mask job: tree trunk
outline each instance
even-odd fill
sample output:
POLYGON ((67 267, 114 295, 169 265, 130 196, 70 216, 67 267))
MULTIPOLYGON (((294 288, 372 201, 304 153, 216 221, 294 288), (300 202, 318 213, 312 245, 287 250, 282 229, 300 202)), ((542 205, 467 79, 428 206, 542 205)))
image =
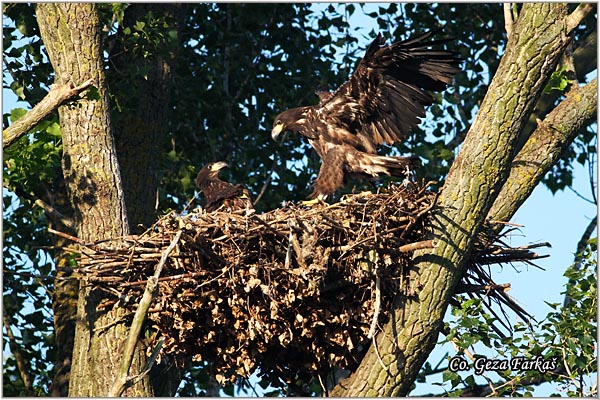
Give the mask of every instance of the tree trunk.
MULTIPOLYGON (((129 229, 119 169, 111 128, 108 95, 105 83, 100 36, 100 24, 96 5, 81 3, 39 3, 36 9, 40 32, 54 70, 56 83, 77 85, 92 77, 98 95, 59 107, 63 146, 63 173, 74 216, 78 238, 86 242, 119 237, 129 233, 129 229)), ((108 313, 101 313, 97 307, 102 297, 90 287, 84 285, 79 291, 77 319, 69 392, 69 396, 105 396, 112 385, 121 356, 120 350, 128 332, 127 326, 117 322, 123 315, 123 311, 118 309, 108 313)), ((150 396, 152 392, 147 377, 128 390, 127 395, 150 396)), ((144 352, 139 349, 129 372, 133 375, 142 370, 145 360, 144 352)))
POLYGON ((375 349, 372 345, 356 372, 334 389, 333 395, 342 397, 365 396, 404 396, 408 394, 421 367, 436 343, 448 304, 461 277, 474 239, 508 175, 517 139, 532 110, 547 79, 555 67, 570 38, 566 20, 566 4, 537 4, 529 3, 524 5, 496 74, 476 118, 450 171, 431 219, 432 231, 430 238, 436 241, 436 248, 417 251, 414 257, 414 266, 409 273, 407 296, 397 296, 391 320, 377 337, 375 349))
MULTIPOLYGON (((168 119, 173 67, 179 50, 181 34, 186 5, 180 4, 153 3, 149 4, 133 3, 126 8, 123 23, 119 28, 115 44, 111 51, 110 62, 114 67, 108 75, 109 85, 120 106, 121 111, 113 117, 116 148, 119 161, 129 219, 132 233, 138 234, 143 232, 155 222, 158 190, 160 177, 161 150, 169 129, 168 119), (177 30, 177 40, 170 40, 169 32, 163 32, 161 41, 148 51, 151 57, 139 51, 133 51, 127 43, 128 36, 122 33, 125 28, 133 28, 138 21, 146 21, 150 18, 164 21, 167 30, 177 30)), ((153 369, 150 379, 155 396, 174 396, 184 371, 172 365, 166 366, 158 365, 153 369)))
MULTIPOLYGON (((54 368, 54 375, 50 394, 54 397, 67 397, 68 393, 75 331, 79 285, 75 278, 71 264, 72 254, 66 251, 59 250, 54 255, 56 274, 52 299, 52 306, 54 317, 54 332, 57 356, 54 368)), ((70 243, 63 238, 55 237, 54 244, 58 250, 70 243)), ((66 201, 66 193, 60 198, 66 201)), ((68 209, 64 203, 60 209, 68 209)))

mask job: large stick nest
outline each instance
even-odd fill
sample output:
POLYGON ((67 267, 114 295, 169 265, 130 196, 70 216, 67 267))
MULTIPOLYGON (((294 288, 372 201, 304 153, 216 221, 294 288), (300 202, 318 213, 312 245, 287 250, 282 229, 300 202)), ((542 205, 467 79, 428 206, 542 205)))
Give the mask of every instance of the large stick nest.
MULTIPOLYGON (((153 228, 140 235, 123 238, 118 246, 109 247, 104 243, 81 246, 78 265, 83 281, 108 293, 108 300, 99 307, 104 310, 119 304, 134 313, 149 276, 153 275, 159 260, 178 232, 182 232, 161 273, 158 291, 146 320, 157 333, 150 346, 160 337, 165 339, 161 352, 163 360, 184 364, 191 359, 207 361, 221 382, 249 376, 259 367, 261 374, 289 383, 301 379, 306 381, 333 366, 354 370, 367 349, 375 330, 387 321, 394 296, 404 293, 406 274, 414 249, 432 246, 432 242, 423 240, 427 235, 427 215, 437 197, 424 186, 410 183, 391 187, 377 194, 367 193, 351 195, 332 205, 318 205, 312 208, 291 204, 264 214, 206 212, 200 208, 184 216, 172 213, 161 218, 153 228)), ((479 266, 498 257, 504 262, 532 258, 527 250, 516 250, 480 238, 464 283, 491 286, 492 280, 479 266)))

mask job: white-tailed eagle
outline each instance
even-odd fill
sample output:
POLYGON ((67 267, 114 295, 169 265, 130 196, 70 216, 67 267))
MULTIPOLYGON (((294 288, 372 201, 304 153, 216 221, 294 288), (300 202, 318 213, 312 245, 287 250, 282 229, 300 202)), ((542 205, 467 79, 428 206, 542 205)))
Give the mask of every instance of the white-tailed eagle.
POLYGON ((234 185, 219 178, 219 174, 222 169, 228 166, 225 162, 214 162, 208 164, 201 169, 196 178, 196 183, 199 189, 203 192, 207 202, 205 209, 209 212, 215 211, 219 209, 229 212, 233 212, 241 210, 249 211, 254 209, 252 200, 249 192, 245 187, 240 184, 234 185))
POLYGON ((314 185, 311 198, 325 199, 342 186, 348 177, 373 179, 380 175, 405 176, 407 167, 418 163, 418 157, 377 156, 377 146, 383 144, 390 145, 404 139, 419 122, 419 118, 425 116, 425 107, 434 103, 430 91, 443 91, 459 70, 458 66, 461 61, 457 54, 440 47, 452 39, 428 40, 442 29, 440 28, 385 47, 385 40, 381 34, 371 43, 350 79, 334 92, 318 91, 320 101, 318 105, 293 108, 280 113, 275 119, 271 135, 275 141, 282 132, 289 130, 307 138, 323 162, 314 185))

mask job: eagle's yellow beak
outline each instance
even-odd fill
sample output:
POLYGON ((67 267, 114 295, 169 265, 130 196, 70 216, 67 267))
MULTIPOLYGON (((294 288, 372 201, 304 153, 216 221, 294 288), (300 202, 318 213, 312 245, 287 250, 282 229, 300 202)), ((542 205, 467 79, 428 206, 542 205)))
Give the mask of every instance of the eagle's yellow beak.
POLYGON ((211 169, 214 171, 218 171, 224 168, 228 167, 228 164, 224 162, 217 162, 213 164, 211 169))
POLYGON ((277 139, 284 129, 284 124, 280 122, 277 122, 274 126, 272 130, 271 135, 273 140, 277 140, 277 139))

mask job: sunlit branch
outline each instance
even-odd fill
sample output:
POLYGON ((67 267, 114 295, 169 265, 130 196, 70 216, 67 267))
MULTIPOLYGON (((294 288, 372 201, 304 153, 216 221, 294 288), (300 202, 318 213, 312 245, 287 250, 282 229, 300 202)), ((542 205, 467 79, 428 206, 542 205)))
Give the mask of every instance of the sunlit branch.
POLYGON ((71 85, 62 85, 56 84, 52 86, 50 92, 34 108, 3 131, 3 146, 5 149, 41 122, 53 112, 61 105, 77 96, 93 84, 93 79, 89 79, 80 85, 75 87, 71 85))

